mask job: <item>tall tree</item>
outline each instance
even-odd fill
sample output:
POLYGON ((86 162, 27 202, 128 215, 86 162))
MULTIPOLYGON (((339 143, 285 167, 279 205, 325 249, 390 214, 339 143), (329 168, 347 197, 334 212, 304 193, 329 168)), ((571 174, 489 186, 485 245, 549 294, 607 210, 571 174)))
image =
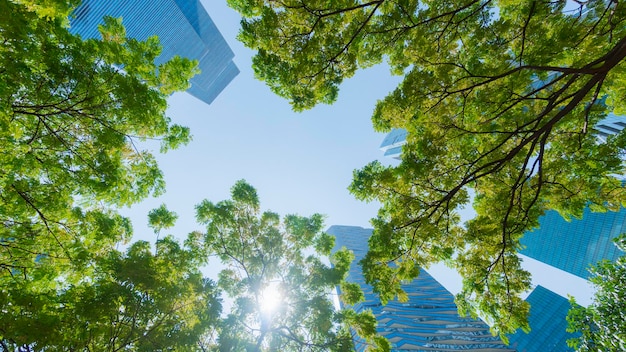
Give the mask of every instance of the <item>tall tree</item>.
POLYGON ((218 284, 233 301, 229 314, 222 323, 215 348, 222 351, 351 351, 353 346, 353 333, 358 334, 372 344, 372 350, 389 350, 388 342, 375 333, 376 320, 370 312, 357 313, 349 309, 335 310, 330 294, 339 285, 343 293, 341 297, 347 304, 354 304, 364 296, 357 284, 345 282, 353 255, 344 248, 330 255, 335 238, 320 231, 323 225, 321 214, 316 214, 308 218, 289 214, 281 220, 278 214, 268 211, 261 213, 259 200, 255 189, 244 181, 238 181, 232 188, 232 198, 215 204, 205 200, 197 206, 197 219, 206 226, 206 234, 196 233, 196 240, 204 243, 208 252, 217 256, 227 268, 220 272, 218 284), (330 256, 333 267, 323 263, 319 255, 330 256))
POLYGON ((78 6, 81 1, 79 0, 15 0, 12 2, 25 7, 28 11, 33 12, 40 18, 53 19, 61 20, 67 26, 69 17, 74 8, 78 6))
MULTIPOLYGON (((133 243, 124 253, 117 250, 111 250, 101 253, 85 253, 89 260, 83 262, 84 267, 77 273, 63 271, 64 276, 47 277, 55 272, 49 269, 53 265, 49 257, 40 257, 29 271, 29 275, 15 279, 12 285, 4 286, 0 292, 0 304, 3 308, 0 318, 0 351, 157 351, 201 351, 201 343, 216 327, 220 317, 221 303, 219 291, 214 282, 204 277, 200 270, 206 259, 194 241, 187 241, 183 247, 169 235, 157 241, 154 251, 150 243, 143 241, 133 243), (51 285, 51 279, 61 282, 51 285)), ((171 219, 174 214, 161 207, 151 215, 156 232, 172 223, 171 219)))
POLYGON ((456 268, 464 278, 464 289, 457 297, 460 309, 484 316, 498 333, 508 333, 520 326, 526 328, 527 306, 518 296, 530 286, 529 274, 521 269, 517 253, 523 232, 538 226, 538 217, 548 209, 558 210, 565 218, 580 217, 586 205, 597 211, 615 210, 626 203, 626 192, 614 175, 623 173, 622 154, 626 145, 626 134, 622 133, 599 142, 593 128, 609 113, 626 113, 626 24, 626 5, 617 1, 578 1, 569 8, 566 1, 453 0, 449 1, 385 0, 229 0, 229 4, 244 16, 239 39, 258 52, 252 61, 257 77, 265 81, 274 92, 290 100, 295 110, 310 108, 318 102, 331 103, 337 97, 339 84, 358 69, 387 60, 393 73, 404 76, 403 82, 376 106, 372 120, 378 132, 402 127, 408 131, 400 166, 385 167, 375 162, 356 172, 350 189, 359 199, 380 201, 382 205, 370 243, 370 251, 363 263, 364 275, 385 301, 400 292, 400 280, 416 277, 419 267, 443 260, 456 268), (463 227, 457 210, 471 203, 478 215, 463 227))
MULTIPOLYGON (((120 20, 106 18, 100 29, 102 39, 83 40, 67 31, 68 17, 77 0, 18 1, 0 0, 0 179, 0 332, 0 350, 155 350, 186 346, 217 319, 219 308, 214 285, 198 273, 198 259, 169 238, 159 241, 154 255, 146 243, 134 243, 126 254, 116 250, 116 246, 129 240, 132 235, 131 222, 118 214, 114 207, 133 204, 151 194, 160 194, 164 189, 163 178, 152 154, 140 149, 137 141, 158 138, 164 151, 186 143, 190 138, 188 129, 172 123, 165 113, 167 96, 177 90, 184 90, 195 71, 195 62, 179 57, 157 67, 153 62, 161 51, 156 36, 143 42, 127 38, 120 20)), ((161 213, 155 213, 155 225, 165 227, 172 219, 158 219, 161 213)))
MULTIPOLYGON (((569 324, 568 331, 580 333, 580 338, 568 340, 568 345, 582 352, 610 351, 615 352, 626 350, 626 314, 626 266, 626 254, 613 262, 606 260, 596 265, 591 269, 592 275, 591 281, 596 289, 593 302, 588 308, 577 306, 572 298, 572 307, 567 318, 569 324)), ((614 240, 616 244, 622 251, 626 252, 626 233, 614 240)))
POLYGON ((172 123, 165 113, 167 95, 188 88, 188 80, 195 71, 195 62, 177 57, 158 67, 153 62, 160 52, 160 44, 155 36, 143 42, 127 38, 120 19, 106 18, 100 29, 102 39, 84 40, 69 33, 67 16, 74 1, 0 1, 0 149, 0 261, 0 283, 8 285, 16 274, 27 275, 40 256, 45 256, 60 269, 73 265, 80 269, 83 254, 107 250, 119 241, 130 239, 130 225, 111 210, 111 206, 130 205, 149 195, 164 192, 164 180, 152 154, 139 149, 137 141, 148 139, 161 139, 163 151, 185 144, 190 138, 188 129, 172 123))

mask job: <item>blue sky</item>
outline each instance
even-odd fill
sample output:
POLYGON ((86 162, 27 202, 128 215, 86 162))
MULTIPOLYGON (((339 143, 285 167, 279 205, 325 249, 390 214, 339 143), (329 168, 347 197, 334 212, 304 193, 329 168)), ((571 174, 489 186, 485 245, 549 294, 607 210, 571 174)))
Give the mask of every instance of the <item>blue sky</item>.
MULTIPOLYGON (((191 128, 193 140, 189 145, 157 157, 167 182, 167 194, 157 199, 150 199, 131 210, 138 238, 147 230, 146 212, 163 203, 180 215, 178 226, 172 233, 184 234, 194 229, 193 206, 204 199, 218 201, 228 198, 230 188, 238 179, 245 179, 258 190, 262 207, 283 215, 294 213, 306 216, 317 212, 327 215, 326 224, 369 226, 369 219, 376 215, 377 205, 357 201, 347 191, 354 170, 376 159, 383 159, 379 146, 385 136, 372 130, 370 117, 376 101, 384 96, 398 84, 399 78, 390 76, 388 69, 382 66, 362 71, 343 85, 337 102, 333 106, 323 105, 302 113, 294 113, 287 101, 273 94, 265 84, 254 79, 251 64, 252 51, 244 47, 235 39, 239 26, 239 15, 226 6, 226 1, 203 1, 210 15, 235 53, 235 61, 241 72, 210 106, 185 93, 174 94, 169 100, 169 116, 176 122, 191 128)), ((391 160, 380 160, 387 163, 391 160)))
MULTIPOLYGON (((157 157, 167 183, 167 193, 159 198, 151 198, 127 211, 133 222, 136 239, 154 240, 155 236, 147 227, 147 212, 163 203, 180 216, 176 226, 167 232, 182 238, 192 230, 203 230, 195 221, 194 206, 204 199, 216 202, 230 198, 230 188, 238 179, 245 179, 257 189, 263 210, 271 210, 282 215, 297 214, 305 216, 317 213, 326 214, 326 225, 348 225, 371 227, 368 220, 376 215, 378 204, 358 202, 347 190, 353 171, 376 159, 384 163, 391 163, 378 148, 385 135, 373 131, 370 118, 376 102, 397 86, 401 78, 392 76, 384 65, 360 71, 342 85, 337 102, 331 106, 323 105, 302 113, 294 113, 286 100, 273 94, 263 82, 255 80, 251 67, 252 51, 244 47, 236 39, 240 18, 238 14, 227 6, 225 0, 202 0, 203 5, 236 55, 234 60, 241 72, 217 98, 212 104, 208 105, 185 93, 178 93, 170 97, 168 114, 174 122, 190 127, 194 139, 189 145, 157 157)), ((588 304, 591 292, 586 282, 569 274, 534 261, 527 258, 528 268, 533 274, 534 283, 543 285, 562 295, 574 294, 582 305, 588 304)), ((460 281, 455 273, 441 265, 437 265, 429 272, 455 294, 460 287, 460 281)))

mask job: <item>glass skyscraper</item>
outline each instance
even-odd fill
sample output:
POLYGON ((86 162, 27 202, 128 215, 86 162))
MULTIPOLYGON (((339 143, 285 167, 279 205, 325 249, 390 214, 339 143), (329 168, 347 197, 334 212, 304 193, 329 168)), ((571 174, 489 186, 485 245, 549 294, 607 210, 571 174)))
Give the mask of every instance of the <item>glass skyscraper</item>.
POLYGON ((521 240, 521 244, 526 247, 520 253, 585 279, 589 278, 589 267, 604 259, 615 260, 622 254, 612 241, 615 237, 626 231, 626 209, 622 208, 617 212, 595 213, 586 208, 581 220, 573 219, 569 222, 565 221, 556 211, 549 211, 539 219, 540 227, 534 231, 527 232, 521 240))
MULTIPOLYGON (((344 246, 354 252, 356 258, 350 269, 348 280, 359 284, 365 293, 365 300, 353 307, 358 311, 370 309, 378 320, 377 332, 391 341, 393 351, 473 351, 490 352, 513 351, 497 337, 492 336, 487 325, 479 320, 459 316, 453 295, 423 269, 417 279, 402 286, 409 296, 407 303, 394 300, 383 306, 371 287, 366 284, 357 262, 365 256, 372 230, 353 226, 331 226, 326 232, 336 237, 335 250, 344 246)), ((356 351, 364 351, 366 346, 362 340, 355 342, 356 351)))
MULTIPOLYGON (((585 208, 582 219, 566 222, 556 211, 550 211, 540 218, 540 228, 526 233, 520 241, 525 247, 520 253, 549 265, 585 279, 590 277, 589 267, 604 259, 615 260, 622 254, 611 240, 626 231, 626 209, 622 208, 617 212, 595 213, 585 208)), ((570 305, 567 299, 541 286, 537 286, 527 299, 531 306, 529 321, 532 330, 527 334, 520 331, 510 337, 511 345, 521 352, 548 351, 557 352, 574 350, 567 346, 566 340, 575 336, 566 332, 567 323, 566 318, 570 305)))
POLYGON ((384 151, 384 156, 391 157, 396 159, 400 159, 402 149, 402 145, 405 144, 406 140, 407 131, 403 129, 396 128, 386 135, 380 147, 381 150, 384 151))
POLYGON ((156 60, 157 64, 165 62, 176 55, 198 60, 201 73, 191 78, 191 87, 186 91, 209 105, 239 72, 233 61, 234 54, 200 2, 196 0, 84 0, 74 12, 70 31, 80 35, 84 38, 99 38, 98 26, 105 15, 122 18, 128 36, 139 40, 143 40, 157 34, 163 47, 161 55, 156 60))
POLYGON ((574 350, 567 346, 567 340, 579 336, 574 334, 566 332, 567 324, 566 317, 570 308, 570 303, 567 299, 541 286, 537 286, 531 293, 527 299, 531 306, 529 316, 529 323, 532 330, 527 334, 520 330, 509 337, 510 346, 514 348, 519 352, 565 352, 574 350))

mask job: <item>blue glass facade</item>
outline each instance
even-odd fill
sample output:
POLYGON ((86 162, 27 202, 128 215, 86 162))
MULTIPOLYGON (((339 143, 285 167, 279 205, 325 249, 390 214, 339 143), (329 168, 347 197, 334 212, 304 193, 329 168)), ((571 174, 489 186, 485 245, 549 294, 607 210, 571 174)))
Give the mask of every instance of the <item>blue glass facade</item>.
POLYGON ((531 293, 527 299, 531 306, 529 316, 529 322, 532 330, 527 334, 520 330, 510 336, 510 346, 516 348, 518 352, 559 352, 574 351, 568 347, 566 341, 577 336, 566 332, 567 324, 566 317, 570 307, 569 301, 565 298, 541 286, 537 286, 531 293))
POLYGON ((407 131, 403 129, 393 129, 385 138, 381 144, 380 149, 384 151, 384 156, 399 159, 402 151, 402 145, 405 144, 406 140, 407 131))
POLYGON ((586 208, 581 220, 574 219, 569 222, 565 221, 556 211, 550 211, 540 218, 540 228, 534 231, 527 232, 521 240, 522 245, 526 246, 520 253, 575 275, 585 279, 589 278, 590 274, 587 268, 603 259, 616 260, 622 253, 611 240, 626 231, 626 208, 617 212, 595 213, 586 208))
MULTIPOLYGON (((335 250, 344 246, 354 252, 356 258, 350 269, 348 280, 359 284, 365 293, 365 300, 354 307, 358 311, 369 309, 374 313, 378 322, 377 331, 392 343, 392 351, 489 351, 513 351, 497 337, 492 336, 487 325, 482 321, 459 316, 453 295, 423 269, 417 279, 402 286, 409 298, 407 302, 390 301, 387 305, 383 306, 369 285, 366 285, 362 274, 357 262, 364 257, 367 251, 367 242, 373 230, 352 226, 331 226, 327 232, 336 237, 335 250)), ((365 351, 366 345, 361 341, 355 341, 356 351, 365 351)))
POLYGON ((104 16, 122 17, 128 36, 142 40, 154 35, 158 36, 163 47, 162 52, 156 63, 164 62, 176 55, 198 60, 201 73, 191 79, 191 87, 186 91, 209 105, 240 71, 232 61, 234 54, 201 4, 198 0, 83 0, 82 4, 75 10, 71 25, 70 31, 79 34, 84 38, 99 38, 98 26, 104 16))
POLYGON ((606 141, 606 137, 610 135, 615 134, 621 131, 626 125, 626 120, 624 116, 620 116, 610 113, 607 117, 598 123, 594 128, 595 133, 601 141, 606 141))

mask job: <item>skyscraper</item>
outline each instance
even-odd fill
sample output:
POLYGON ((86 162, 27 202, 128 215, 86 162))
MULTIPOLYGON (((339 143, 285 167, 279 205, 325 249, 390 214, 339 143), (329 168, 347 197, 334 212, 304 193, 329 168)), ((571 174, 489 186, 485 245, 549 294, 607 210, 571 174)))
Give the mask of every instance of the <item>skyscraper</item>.
POLYGON ((105 15, 122 18, 128 36, 142 41, 153 35, 158 35, 163 47, 161 55, 156 60, 157 64, 165 62, 176 55, 198 60, 201 73, 191 78, 191 87, 186 91, 209 105, 240 71, 232 61, 234 54, 209 16, 199 0, 84 0, 74 12, 70 31, 80 35, 84 38, 99 38, 98 26, 105 15))
MULTIPOLYGON (((525 247, 520 253, 544 263, 585 279, 590 277, 589 267, 604 259, 615 260, 622 254, 611 240, 626 231, 626 209, 622 208, 617 212, 595 213, 585 208, 582 219, 566 222, 556 211, 550 211, 540 218, 540 228, 526 233, 521 242, 525 247)), ((567 323, 566 318, 570 305, 567 299, 541 286, 537 286, 526 300, 531 304, 529 320, 531 330, 529 334, 518 331, 510 337, 511 345, 521 352, 546 351, 574 351, 566 345, 566 340, 577 336, 566 332, 567 323)))
POLYGON ((526 300, 530 303, 529 323, 531 327, 531 331, 527 334, 520 330, 510 336, 510 346, 520 352, 564 352, 573 350, 567 346, 567 340, 578 336, 579 335, 566 332, 567 324, 566 317, 570 308, 569 300, 541 286, 537 286, 528 297, 526 300))
POLYGON ((406 143, 406 139, 407 131, 403 129, 394 128, 392 131, 387 134, 382 143, 380 147, 381 150, 384 151, 384 156, 391 157, 396 159, 400 159, 402 149, 402 145, 406 143))
MULTIPOLYGON (((393 351, 479 351, 483 352, 494 351, 513 351, 497 337, 492 336, 487 325, 479 320, 459 316, 452 294, 423 269, 417 279, 402 286, 409 298, 407 302, 401 302, 394 300, 383 306, 371 287, 365 283, 361 270, 356 263, 367 253, 367 242, 373 230, 354 226, 334 226, 330 227, 327 232, 336 237, 335 250, 344 246, 354 252, 356 258, 349 271, 348 280, 359 284, 365 293, 365 301, 354 306, 355 311, 370 309, 378 320, 377 332, 391 341, 393 351)), ((356 351, 364 351, 366 346, 362 341, 355 341, 356 351)))
POLYGON ((622 233, 626 232, 626 209, 622 208, 617 212, 595 213, 586 208, 581 219, 573 219, 569 222, 565 221, 556 211, 549 211, 540 218, 540 227, 536 230, 527 232, 520 241, 526 248, 520 251, 520 253, 585 279, 588 279, 590 274, 588 268, 604 259, 615 260, 622 254, 612 240, 622 233))

